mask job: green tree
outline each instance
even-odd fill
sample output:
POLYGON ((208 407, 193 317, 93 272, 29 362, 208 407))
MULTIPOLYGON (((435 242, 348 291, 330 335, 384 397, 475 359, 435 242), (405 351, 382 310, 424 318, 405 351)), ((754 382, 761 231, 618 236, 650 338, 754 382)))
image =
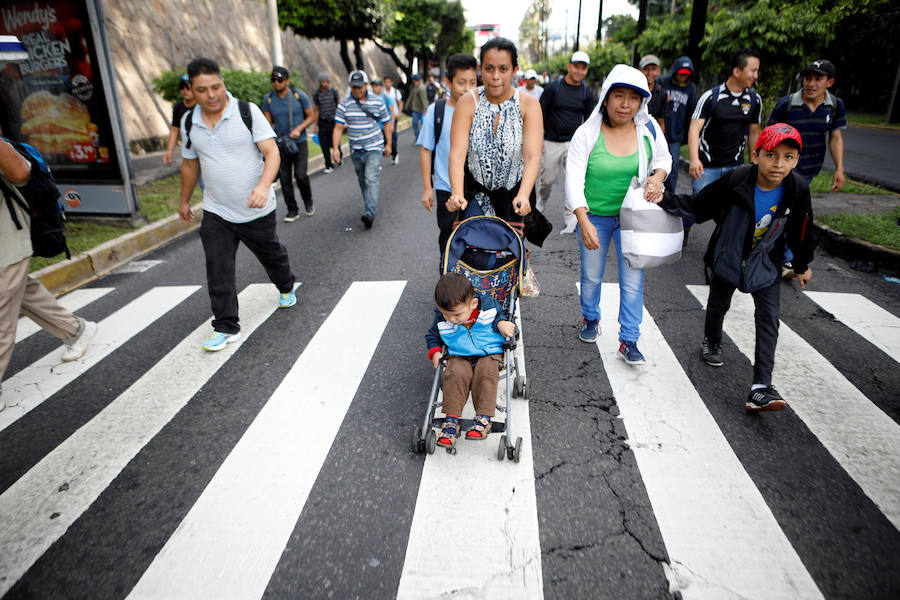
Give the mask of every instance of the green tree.
POLYGON ((544 23, 551 13, 551 9, 547 0, 532 0, 519 26, 519 48, 527 62, 532 63, 540 61, 543 56, 543 29, 544 23))
POLYGON ((361 40, 374 38, 385 15, 385 3, 380 0, 279 0, 278 5, 280 26, 292 29, 297 35, 317 39, 337 39, 340 44, 340 56, 348 73, 353 70, 363 68, 361 48, 361 40), (354 45, 354 63, 350 59, 348 49, 350 40, 354 45))
POLYGON ((606 41, 612 41, 621 43, 627 45, 631 44, 637 37, 637 20, 628 15, 617 14, 609 17, 603 20, 603 26, 605 29, 605 35, 606 41))
MULTIPOLYGON (((222 69, 222 75, 228 90, 234 97, 240 100, 247 100, 258 104, 263 96, 271 89, 268 72, 233 70, 222 69)), ((182 99, 179 90, 179 86, 184 69, 176 69, 165 71, 152 80, 153 89, 169 102, 175 102, 182 99)), ((296 87, 303 87, 298 84, 292 84, 296 87)))

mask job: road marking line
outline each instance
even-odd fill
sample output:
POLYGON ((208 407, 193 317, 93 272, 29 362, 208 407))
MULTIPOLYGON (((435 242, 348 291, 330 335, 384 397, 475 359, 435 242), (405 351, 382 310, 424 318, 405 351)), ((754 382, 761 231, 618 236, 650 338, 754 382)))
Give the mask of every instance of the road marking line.
MULTIPOLYGON (((463 434, 457 442, 458 452, 454 457, 438 446, 434 454, 426 456, 397 595, 397 599, 416 599, 458 597, 537 599, 543 598, 541 558, 528 402, 514 397, 510 404, 512 434, 523 439, 520 463, 497 461, 500 434, 492 434, 483 442, 466 441, 463 434), (447 532, 446 524, 457 523, 460 515, 464 516, 463 521, 475 519, 481 528, 477 536, 466 535, 464 527, 457 536, 447 532)), ((505 378, 501 378, 498 388, 498 404, 505 404, 505 378)), ((519 356, 521 374, 524 375, 523 346, 521 338, 516 352, 519 356)))
POLYGON ((900 362, 900 319, 860 294, 852 293, 820 292, 807 291, 806 295, 817 304, 868 341, 882 350, 895 361, 900 362))
MULTIPOLYGON (((202 351, 201 346, 211 332, 209 322, 204 322, 115 400, 46 456, 0 496, 0 595, 4 594, 94 501, 132 459, 184 406, 237 350, 242 343, 227 345, 222 351, 211 353, 202 351)), ((244 340, 277 309, 276 294, 271 284, 251 284, 238 296, 241 307, 241 333, 244 340)))
MULTIPOLYGON (((113 288, 82 288, 69 293, 57 299, 62 306, 71 312, 74 312, 83 307, 93 302, 115 289, 113 288)), ((28 317, 23 317, 18 320, 15 341, 16 344, 42 329, 28 317)))
MULTIPOLYGON (((633 367, 618 357, 617 322, 619 303, 619 285, 603 283, 601 297, 602 328, 607 333, 596 341, 622 418, 671 562, 665 568, 673 588, 688 598, 824 598, 761 495, 698 394, 649 313, 644 308, 640 344, 648 364, 633 367)), ((736 403, 735 411, 744 409, 736 403)))
MULTIPOLYGON (((849 474, 895 526, 900 528, 900 426, 875 405, 843 376, 835 367, 800 336, 781 321, 772 378, 788 404, 841 466, 849 474)), ((753 361, 755 345, 754 306, 750 294, 735 293, 724 323, 725 332, 749 360, 753 361)), ((686 286, 704 307, 709 290, 707 286, 686 286)))
POLYGON ((407 282, 403 281, 353 282, 223 464, 130 594, 128 598, 261 598, 285 547, 388 322, 407 282))
POLYGON ((7 402, 7 408, 0 413, 0 432, 74 380, 199 289, 199 285, 156 287, 134 300, 99 323, 97 333, 90 343, 87 351, 81 359, 66 363, 60 361, 64 346, 56 349, 10 378, 4 382, 4 398, 7 402))

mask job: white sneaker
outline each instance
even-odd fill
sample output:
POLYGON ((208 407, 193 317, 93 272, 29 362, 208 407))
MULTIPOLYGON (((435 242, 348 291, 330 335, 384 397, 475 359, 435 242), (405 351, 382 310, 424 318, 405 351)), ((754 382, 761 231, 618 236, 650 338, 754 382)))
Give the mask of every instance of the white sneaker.
POLYGON ((396 156, 392 158, 392 164, 396 165, 399 164, 399 156, 396 156))
POLYGON ((327 168, 325 168, 323 172, 326 174, 330 174, 333 173, 334 169, 329 167, 327 168))
POLYGON ((62 361, 69 362, 77 360, 85 354, 87 346, 97 331, 97 323, 80 319, 82 326, 80 334, 71 342, 66 344, 66 348, 63 352, 61 356, 62 361))

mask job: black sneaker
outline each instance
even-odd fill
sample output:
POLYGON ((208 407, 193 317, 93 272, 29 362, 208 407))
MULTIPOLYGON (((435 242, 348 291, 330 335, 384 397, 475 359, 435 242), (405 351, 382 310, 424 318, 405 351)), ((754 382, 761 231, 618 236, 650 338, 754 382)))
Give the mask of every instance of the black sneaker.
POLYGON ((751 390, 747 398, 745 405, 746 410, 752 412, 779 411, 787 407, 787 404, 773 386, 751 390))
POLYGON ((296 222, 299 218, 299 210, 290 210, 284 218, 284 222, 296 222))
POLYGON ((305 214, 308 216, 313 216, 315 213, 315 209, 313 205, 308 205, 310 206, 305 207, 305 214))
POLYGON ((705 336, 702 345, 702 358, 706 364, 716 367, 720 367, 724 364, 724 360, 722 354, 721 342, 711 343, 705 336))
POLYGON ((365 215, 364 215, 360 217, 366 229, 371 229, 373 225, 373 220, 372 218, 365 215))

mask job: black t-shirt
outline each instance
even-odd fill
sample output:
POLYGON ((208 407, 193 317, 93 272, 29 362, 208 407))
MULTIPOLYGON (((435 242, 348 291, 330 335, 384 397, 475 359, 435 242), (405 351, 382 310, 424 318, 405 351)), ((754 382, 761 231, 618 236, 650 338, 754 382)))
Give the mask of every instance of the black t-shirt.
POLYGON ((180 100, 173 105, 173 114, 172 119, 171 126, 179 128, 181 127, 181 121, 184 114, 190 110, 193 106, 189 108, 185 105, 183 100, 180 100))
POLYGON ((651 96, 647 107, 647 111, 652 116, 656 118, 664 118, 665 116, 667 97, 666 91, 657 79, 654 88, 651 92, 651 96))
POLYGON ((591 114, 594 104, 593 92, 583 81, 580 86, 570 85, 561 77, 545 87, 540 99, 544 124, 544 139, 556 142, 563 142, 570 141, 575 131, 591 114))
POLYGON ((749 88, 738 94, 733 94, 724 84, 706 91, 698 101, 691 119, 706 119, 700 134, 700 144, 699 151, 701 162, 705 167, 719 168, 743 164, 745 140, 750 124, 761 124, 761 99, 758 93, 749 88))

